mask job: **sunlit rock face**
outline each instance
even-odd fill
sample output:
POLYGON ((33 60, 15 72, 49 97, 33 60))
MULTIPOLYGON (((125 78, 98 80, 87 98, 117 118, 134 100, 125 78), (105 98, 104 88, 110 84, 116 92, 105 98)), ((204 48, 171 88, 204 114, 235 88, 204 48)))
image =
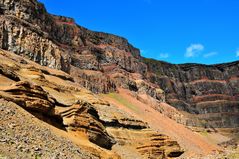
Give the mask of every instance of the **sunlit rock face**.
MULTIPOLYGON (((215 128, 237 128, 239 125, 239 115, 238 117, 239 109, 239 86, 239 62, 227 63, 229 64, 211 65, 188 64, 180 65, 174 65, 167 63, 155 61, 149 62, 150 60, 145 59, 151 72, 155 72, 149 76, 150 81, 158 85, 165 91, 166 97, 166 101, 173 106, 180 110, 189 112, 197 115, 200 120, 201 118, 202 125, 207 126, 211 126, 215 128)), ((190 125, 196 126, 201 124, 199 123, 187 123, 190 125)))

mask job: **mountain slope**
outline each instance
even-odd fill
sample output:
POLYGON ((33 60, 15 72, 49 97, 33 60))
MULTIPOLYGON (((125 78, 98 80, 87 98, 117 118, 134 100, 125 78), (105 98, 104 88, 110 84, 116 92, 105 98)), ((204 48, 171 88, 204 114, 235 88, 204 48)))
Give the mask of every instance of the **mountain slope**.
MULTIPOLYGON (((116 99, 114 96, 108 95, 103 95, 107 101, 109 101, 115 105, 120 109, 122 109, 131 114, 138 117, 147 122, 150 126, 156 130, 165 134, 167 134, 172 137, 179 142, 180 145, 186 149, 186 154, 184 155, 188 157, 190 156, 194 156, 200 154, 210 154, 211 152, 219 150, 220 148, 207 141, 199 134, 193 133, 193 132, 182 125, 178 123, 152 108, 149 105, 139 101, 139 100, 135 99, 132 93, 133 92, 127 91, 129 90, 120 89, 116 99), (127 103, 131 103, 131 107, 126 107, 124 103, 120 102, 124 99, 127 103)), ((162 104, 164 103, 159 103, 162 104)))

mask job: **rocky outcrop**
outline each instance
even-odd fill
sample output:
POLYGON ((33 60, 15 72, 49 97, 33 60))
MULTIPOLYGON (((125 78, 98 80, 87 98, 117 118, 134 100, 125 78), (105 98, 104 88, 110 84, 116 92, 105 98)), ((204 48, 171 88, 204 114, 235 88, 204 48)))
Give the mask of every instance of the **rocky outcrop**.
POLYGON ((116 143, 113 138, 113 137, 109 136, 103 124, 99 118, 98 112, 93 108, 91 104, 83 101, 76 101, 78 102, 69 107, 65 108, 60 108, 56 109, 57 115, 59 114, 63 119, 63 124, 68 127, 68 130, 76 132, 81 132, 86 133, 90 141, 102 147, 107 149, 111 149, 114 144, 116 143))
POLYGON ((130 130, 118 129, 108 129, 111 134, 115 136, 118 143, 115 147, 115 149, 119 151, 123 159, 124 158, 134 158, 132 157, 140 158, 140 156, 143 156, 143 158, 173 158, 177 156, 180 156, 183 152, 184 151, 179 151, 177 147, 178 147, 176 143, 168 138, 168 137, 158 133, 156 133, 146 129, 141 131, 130 130))
POLYGON ((26 81, 20 81, 8 87, 4 88, 0 94, 1 98, 3 98, 9 101, 11 101, 19 105, 28 110, 38 111, 43 113, 50 114, 51 114, 53 110, 55 105, 55 100, 48 96, 48 95, 42 88, 36 85, 33 85, 26 81))

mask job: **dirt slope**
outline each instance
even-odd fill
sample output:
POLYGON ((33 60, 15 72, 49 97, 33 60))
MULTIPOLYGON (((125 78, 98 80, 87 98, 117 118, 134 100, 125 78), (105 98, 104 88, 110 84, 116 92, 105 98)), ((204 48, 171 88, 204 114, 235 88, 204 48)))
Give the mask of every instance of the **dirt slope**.
POLYGON ((190 156, 201 155, 206 155, 220 151, 220 148, 214 144, 207 141, 201 135, 191 131, 191 130, 169 118, 147 105, 139 101, 134 97, 130 91, 122 89, 120 89, 118 94, 112 95, 101 95, 105 98, 104 99, 115 105, 120 109, 122 109, 127 112, 147 122, 150 126, 156 130, 165 133, 163 134, 167 134, 176 140, 185 148, 186 152, 185 156, 190 157, 190 156), (123 103, 126 102, 130 104, 128 106, 123 103))

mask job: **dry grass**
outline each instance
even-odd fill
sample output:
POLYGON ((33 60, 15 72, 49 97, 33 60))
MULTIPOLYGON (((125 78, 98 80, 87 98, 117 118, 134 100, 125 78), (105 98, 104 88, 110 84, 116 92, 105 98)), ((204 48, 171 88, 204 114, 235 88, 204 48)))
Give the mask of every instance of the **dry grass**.
POLYGON ((137 107, 121 96, 119 94, 115 93, 110 93, 108 94, 107 95, 107 96, 114 99, 121 104, 132 110, 137 111, 137 107))

